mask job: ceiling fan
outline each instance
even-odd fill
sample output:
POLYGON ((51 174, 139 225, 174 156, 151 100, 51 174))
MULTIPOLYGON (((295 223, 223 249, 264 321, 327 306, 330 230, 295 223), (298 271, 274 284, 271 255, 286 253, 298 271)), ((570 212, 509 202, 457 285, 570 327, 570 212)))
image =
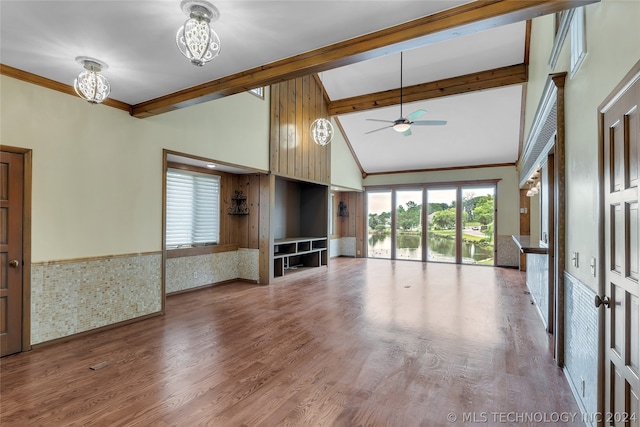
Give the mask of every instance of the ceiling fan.
POLYGON ((440 120, 414 120, 427 112, 421 108, 404 117, 402 113, 402 109, 403 105, 402 100, 403 85, 402 80, 403 69, 402 71, 403 63, 402 53, 401 51, 400 81, 400 118, 394 121, 375 119, 368 119, 366 120, 390 123, 392 124, 364 133, 368 134, 392 127, 394 130, 407 136, 411 136, 411 125, 445 125, 448 121, 440 120))

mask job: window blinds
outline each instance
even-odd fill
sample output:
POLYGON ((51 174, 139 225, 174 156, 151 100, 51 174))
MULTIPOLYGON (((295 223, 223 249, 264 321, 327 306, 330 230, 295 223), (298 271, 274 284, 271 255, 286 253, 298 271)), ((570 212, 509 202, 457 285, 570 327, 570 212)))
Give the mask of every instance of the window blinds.
POLYGON ((172 248, 219 243, 219 214, 220 180, 219 176, 176 169, 167 169, 166 190, 166 248, 172 248))

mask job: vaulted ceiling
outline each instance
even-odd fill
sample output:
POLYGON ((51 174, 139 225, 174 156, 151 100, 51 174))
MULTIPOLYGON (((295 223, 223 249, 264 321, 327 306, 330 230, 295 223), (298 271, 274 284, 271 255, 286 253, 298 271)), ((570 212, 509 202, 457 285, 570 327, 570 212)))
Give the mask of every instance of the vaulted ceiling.
POLYGON ((528 19, 589 3, 596 0, 384 1, 314 1, 226 0, 213 2, 220 12, 220 19, 212 24, 221 39, 221 55, 203 67, 193 67, 175 47, 175 34, 186 18, 177 0, 123 1, 114 0, 48 1, 1 0, 0 5, 0 72, 72 94, 71 84, 81 68, 73 59, 80 55, 95 57, 110 65, 104 73, 112 85, 111 99, 105 104, 129 111, 132 115, 143 118, 307 74, 318 73, 329 97, 331 114, 336 118, 364 174, 516 163, 522 131, 523 86, 527 75, 528 19), (427 111, 419 120, 447 120, 446 126, 412 126, 410 137, 388 129, 368 133, 387 124, 369 119, 394 121, 400 117, 400 52, 402 52, 402 117, 420 108, 427 111))

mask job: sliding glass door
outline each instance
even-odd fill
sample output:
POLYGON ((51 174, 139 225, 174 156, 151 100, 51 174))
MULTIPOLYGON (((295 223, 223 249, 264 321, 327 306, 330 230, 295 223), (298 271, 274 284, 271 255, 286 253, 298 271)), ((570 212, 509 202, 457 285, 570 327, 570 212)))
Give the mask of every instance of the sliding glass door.
POLYGON ((421 190, 398 190, 395 194, 396 203, 395 216, 395 258, 421 261, 423 257, 422 250, 422 215, 423 191, 421 190))
POLYGON ((392 212, 392 191, 383 191, 381 192, 367 192, 367 199, 368 221, 368 235, 367 256, 373 258, 392 258, 392 252, 391 212, 392 212))
POLYGON ((495 265, 495 217, 496 207, 495 200, 496 186, 494 182, 474 184, 451 184, 445 187, 429 187, 413 189, 387 189, 367 192, 368 216, 368 243, 367 256, 374 258, 397 259, 453 263, 495 265))
POLYGON ((489 187, 462 187, 462 194, 463 219, 462 230, 462 263, 469 264, 477 264, 494 265, 494 239, 495 207, 494 198, 495 186, 489 187))
POLYGON ((452 263, 457 262, 457 253, 456 244, 459 234, 456 225, 457 212, 456 208, 457 192, 457 188, 448 188, 444 189, 431 189, 427 190, 427 202, 428 206, 427 215, 428 232, 427 233, 427 261, 447 262, 452 263))

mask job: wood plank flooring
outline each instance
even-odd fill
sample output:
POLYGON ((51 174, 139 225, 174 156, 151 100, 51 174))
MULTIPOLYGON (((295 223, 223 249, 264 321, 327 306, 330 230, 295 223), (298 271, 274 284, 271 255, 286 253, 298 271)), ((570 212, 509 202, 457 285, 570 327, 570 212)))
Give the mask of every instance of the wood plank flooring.
POLYGON ((168 297, 166 315, 0 359, 0 425, 7 426, 303 426, 404 426, 515 425, 516 417, 579 412, 562 371, 553 364, 548 337, 525 289, 523 274, 514 269, 384 260, 333 258, 330 267, 289 274, 267 287, 238 282, 168 297), (95 371, 89 368, 104 362, 109 364, 95 371))

